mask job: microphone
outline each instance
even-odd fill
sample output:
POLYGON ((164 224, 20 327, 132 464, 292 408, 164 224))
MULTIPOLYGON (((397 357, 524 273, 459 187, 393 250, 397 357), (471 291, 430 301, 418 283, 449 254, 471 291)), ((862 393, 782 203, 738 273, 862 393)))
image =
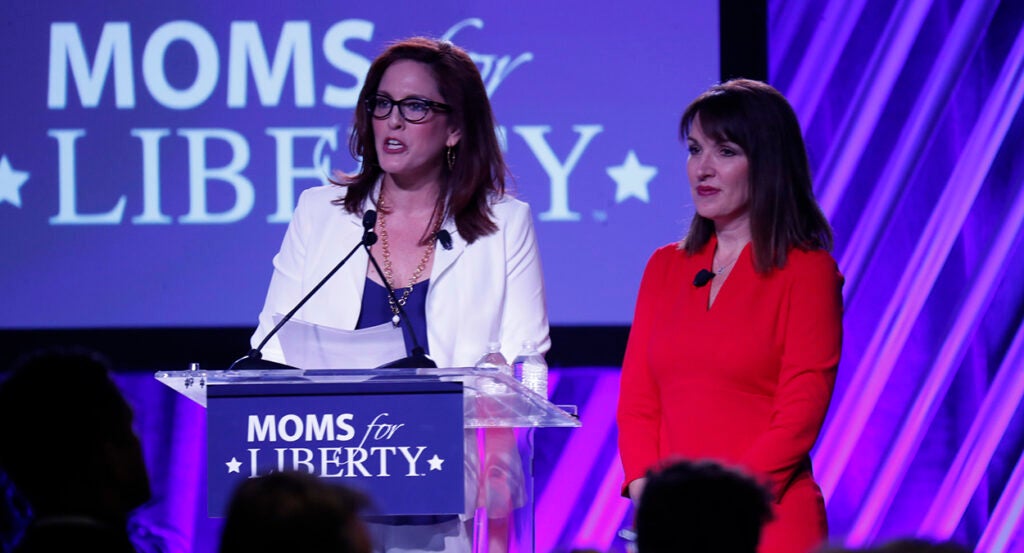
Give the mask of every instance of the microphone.
POLYGON ((693 281, 693 285, 698 288, 702 287, 706 285, 715 277, 715 273, 706 269, 701 269, 695 276, 693 281))
POLYGON ((442 229, 435 234, 436 238, 440 243, 442 247, 446 250, 451 250, 453 246, 453 243, 451 235, 447 230, 442 229))
MULTIPOLYGON (((365 245, 369 259, 385 288, 391 300, 399 312, 399 318, 404 324, 413 344, 412 355, 382 365, 377 368, 437 368, 437 364, 425 354, 424 350, 418 342, 412 325, 396 295, 370 249, 372 242, 365 245)), ((377 236, 373 234, 375 242, 377 236)))
POLYGON ((229 367, 228 371, 235 370, 238 365, 249 366, 254 369, 265 369, 269 368, 282 369, 296 369, 294 367, 262 359, 262 350, 268 342, 297 312, 355 253, 364 244, 368 252, 371 245, 377 241, 377 236, 373 230, 376 222, 377 214, 374 210, 369 210, 364 213, 362 224, 364 228, 364 232, 362 238, 344 258, 315 285, 273 328, 263 339, 257 347, 249 350, 247 354, 233 362, 229 367))
POLYGON ((362 223, 364 228, 363 243, 368 246, 373 245, 377 240, 377 236, 373 229, 374 229, 377 217, 377 211, 370 209, 365 212, 364 214, 362 223))

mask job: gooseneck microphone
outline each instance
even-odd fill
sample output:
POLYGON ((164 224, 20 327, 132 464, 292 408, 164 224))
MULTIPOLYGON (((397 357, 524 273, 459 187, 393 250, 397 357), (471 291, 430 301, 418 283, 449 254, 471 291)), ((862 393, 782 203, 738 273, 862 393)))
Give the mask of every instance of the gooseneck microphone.
POLYGON ((715 273, 706 269, 701 269, 695 276, 693 281, 693 285, 698 288, 703 287, 706 285, 716 276, 715 273))
POLYGON ((377 241, 377 236, 373 231, 376 222, 377 214, 374 210, 369 210, 364 213, 362 224, 364 229, 363 237, 344 258, 315 285, 272 329, 263 339, 256 348, 250 349, 248 353, 231 364, 228 370, 233 370, 240 364, 256 365, 256 368, 295 368, 290 366, 263 360, 261 351, 267 343, 297 312, 356 252, 361 247, 365 246, 368 252, 371 245, 377 241))
MULTIPOLYGON (((404 324, 413 344, 411 355, 399 359, 380 366, 379 368, 436 368, 437 364, 425 354, 424 350, 418 342, 411 322, 404 309, 370 249, 371 241, 365 247, 371 263, 384 285, 393 305, 397 307, 400 321, 404 324)), ((375 243, 376 237, 371 228, 370 232, 374 237, 375 243)))
POLYGON ((371 209, 366 211, 363 217, 364 237, 364 243, 369 236, 374 236, 369 242, 369 246, 376 242, 376 235, 373 230, 375 226, 377 215, 376 211, 371 209))

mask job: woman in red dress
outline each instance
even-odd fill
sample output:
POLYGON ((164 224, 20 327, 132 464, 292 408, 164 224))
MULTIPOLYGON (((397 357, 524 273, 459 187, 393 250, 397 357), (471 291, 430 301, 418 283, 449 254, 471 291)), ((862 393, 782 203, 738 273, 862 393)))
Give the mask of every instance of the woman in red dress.
POLYGON ((773 520, 764 528, 759 553, 807 553, 827 537, 827 523, 822 495, 812 476, 809 453, 817 438, 830 401, 840 356, 842 333, 842 277, 831 254, 832 231, 814 198, 801 130, 791 106, 777 90, 758 81, 734 80, 713 87, 692 102, 683 115, 680 130, 688 149, 687 171, 696 212, 684 240, 658 249, 649 260, 642 280, 623 367, 618 413, 619 445, 626 478, 623 493, 639 502, 647 471, 670 459, 711 459, 743 469, 763 481, 773 493, 773 520))

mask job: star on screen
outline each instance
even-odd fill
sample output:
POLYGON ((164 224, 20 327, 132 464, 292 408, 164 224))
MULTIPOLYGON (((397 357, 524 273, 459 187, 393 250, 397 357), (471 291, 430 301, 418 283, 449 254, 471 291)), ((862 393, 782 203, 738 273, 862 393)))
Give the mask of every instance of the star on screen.
POLYGON ((621 165, 606 168, 607 173, 616 183, 616 193, 615 197, 616 203, 621 203, 632 196, 648 204, 650 200, 648 186, 651 180, 656 176, 658 171, 657 167, 644 165, 640 163, 634 150, 629 150, 625 160, 621 165))
POLYGON ((20 187, 28 180, 30 174, 28 172, 15 170, 11 165, 7 156, 5 154, 0 160, 0 204, 7 202, 19 208, 21 207, 20 187))
POLYGON ((231 461, 225 463, 228 468, 228 473, 240 473, 240 469, 241 463, 234 457, 232 457, 231 461))
POLYGON ((431 459, 427 459, 430 466, 431 471, 437 470, 438 471, 442 470, 442 464, 444 460, 438 457, 436 453, 431 459))

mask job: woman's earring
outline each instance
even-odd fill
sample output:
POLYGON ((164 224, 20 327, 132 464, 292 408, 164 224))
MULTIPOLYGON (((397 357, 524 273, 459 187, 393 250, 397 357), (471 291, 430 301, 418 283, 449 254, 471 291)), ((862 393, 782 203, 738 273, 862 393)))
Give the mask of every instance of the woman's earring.
POLYGON ((447 163, 449 170, 453 170, 456 159, 455 151, 453 146, 448 146, 446 153, 447 163))

